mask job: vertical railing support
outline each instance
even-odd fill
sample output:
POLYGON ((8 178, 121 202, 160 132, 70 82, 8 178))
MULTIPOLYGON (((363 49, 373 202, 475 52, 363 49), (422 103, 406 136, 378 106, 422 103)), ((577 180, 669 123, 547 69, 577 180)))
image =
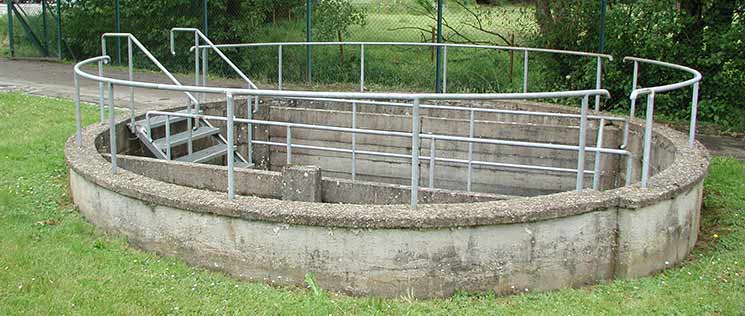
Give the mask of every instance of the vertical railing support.
POLYGON ((364 44, 360 44, 360 92, 364 92, 365 72, 365 49, 364 51, 365 46, 364 44))
POLYGON ((287 126, 286 131, 286 165, 289 166, 292 164, 292 128, 291 126, 287 126))
POLYGON ((442 80, 442 93, 446 93, 447 91, 447 59, 448 61, 447 54, 447 46, 443 46, 443 55, 442 59, 443 59, 442 80))
POLYGON ((523 71, 523 93, 527 93, 528 91, 528 69, 529 71, 528 64, 528 49, 524 51, 523 71))
MULTIPOLYGON (((473 159, 473 142, 468 142, 468 157, 467 180, 467 191, 471 193, 472 187, 473 159)), ((469 138, 473 138, 475 134, 475 111, 471 109, 469 119, 469 138)))
MULTIPOLYGON (((636 98, 630 100, 630 104, 629 119, 625 122, 624 127, 623 136, 623 140, 621 148, 627 148, 629 139, 630 125, 631 120, 635 117, 636 103, 636 98)), ((632 83, 632 87, 631 91, 633 92, 637 88, 638 82, 638 77, 639 65, 638 61, 634 61, 633 70, 632 83)))
POLYGON ((172 159, 171 146, 171 140, 170 142, 171 132, 170 115, 166 115, 165 118, 165 136, 166 154, 167 160, 171 160, 172 159))
POLYGON ((697 112, 699 95, 700 81, 693 84, 692 100, 691 105, 691 118, 689 130, 689 147, 693 147, 695 142, 696 131, 697 125, 697 112))
MULTIPOLYGON (((247 156, 246 158, 248 163, 251 164, 253 163, 253 124, 249 123, 247 125, 247 156)), ((252 97, 249 96, 246 100, 246 105, 247 117, 250 121, 254 118, 253 113, 254 113, 252 105, 252 97)), ((258 99, 258 96, 255 97, 258 99)))
POLYGON ((412 112, 412 130, 411 153, 411 193, 410 208, 417 208, 418 196, 419 174, 419 165, 420 125, 420 102, 419 98, 415 98, 413 103, 412 112))
POLYGON ((601 171, 601 154, 600 149, 603 145, 603 135, 605 123, 605 119, 600 119, 598 127, 597 137, 596 141, 596 145, 597 151, 595 151, 594 160, 593 186, 594 191, 600 189, 601 171))
MULTIPOLYGON (((602 82, 602 59, 599 55, 597 58, 596 73, 596 84, 595 88, 599 90, 600 88, 601 90, 602 82)), ((600 101, 601 97, 599 94, 595 96, 595 105, 594 110, 599 112, 600 108, 600 101)))
POLYGON ((112 167, 111 172, 112 174, 116 174, 117 170, 117 145, 115 119, 114 96, 114 88, 113 84, 109 83, 108 85, 109 101, 109 125, 110 155, 112 167))
POLYGON ((434 189, 435 168, 436 160, 436 140, 433 136, 430 139, 430 154, 429 161, 429 187, 430 189, 434 189))
POLYGON ((651 148, 653 125, 654 121, 653 117, 654 113, 654 99, 655 95, 653 91, 648 94, 647 101, 646 118, 644 138, 644 145, 643 152, 641 184, 642 188, 647 188, 648 184, 648 180, 650 175, 650 168, 651 148))
POLYGON ((235 199, 234 168, 235 158, 234 145, 235 141, 234 136, 235 132, 234 127, 234 98, 231 92, 226 93, 227 109, 226 113, 227 119, 227 158, 228 186, 228 197, 231 201, 235 199))
POLYGON ((282 90, 283 80, 283 76, 282 72, 283 68, 283 58, 282 45, 279 45, 278 48, 278 90, 282 90))
MULTIPOLYGON (((101 124, 104 124, 105 120, 105 102, 104 87, 104 83, 100 80, 98 84, 99 86, 99 100, 100 120, 101 124)), ((98 63, 98 73, 99 77, 103 77, 103 60, 99 60, 98 63)))
POLYGON ((578 151, 577 166, 576 191, 582 191, 584 187, 584 176, 585 162, 586 140, 587 118, 589 103, 589 96, 585 95, 582 100, 581 111, 580 123, 579 138, 578 151))
MULTIPOLYGON (((130 116, 131 130, 134 131, 135 125, 135 96, 134 87, 130 86, 129 89, 129 100, 130 116)), ((128 77, 129 81, 133 81, 134 74, 133 51, 133 47, 131 37, 128 37, 128 77)))
MULTIPOLYGON (((351 166, 352 170, 351 173, 352 177, 352 181, 356 181, 356 143, 356 138, 357 134, 355 130, 352 133, 351 146, 352 156, 351 166)), ((357 115, 357 103, 352 101, 352 129, 356 130, 357 126, 356 113, 357 115)))
POLYGON ((82 145, 82 121, 80 103, 80 85, 78 73, 74 73, 74 78, 75 96, 74 100, 76 108, 76 143, 78 146, 82 145))

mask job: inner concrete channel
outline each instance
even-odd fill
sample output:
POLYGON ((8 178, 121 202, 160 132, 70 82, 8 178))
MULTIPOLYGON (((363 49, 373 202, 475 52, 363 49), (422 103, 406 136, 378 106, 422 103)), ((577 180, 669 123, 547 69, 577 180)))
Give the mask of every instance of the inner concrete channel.
MULTIPOLYGON (((236 190, 238 194, 272 198, 319 202, 363 204, 405 204, 410 198, 411 160, 411 137, 357 134, 297 128, 292 131, 292 163, 288 165, 287 147, 265 143, 287 144, 287 128, 252 125, 253 141, 250 153, 254 168, 236 168, 236 190), (310 149, 301 146, 329 147, 349 150, 356 147, 356 154, 310 149), (364 152, 381 152, 401 155, 401 157, 382 157, 364 152)), ((436 161, 431 173, 432 140, 424 139, 420 144, 419 182, 422 188, 421 203, 444 203, 501 200, 557 193, 575 189, 576 173, 473 164, 458 162, 436 161)), ((579 137, 579 118, 530 114, 528 111, 573 114, 571 109, 543 103, 511 101, 507 102, 449 102, 444 105, 527 112, 519 114, 507 113, 474 112, 473 137, 517 141, 570 145, 576 145, 579 137)), ((119 163, 121 167, 142 175, 170 183, 218 191, 226 191, 226 174, 213 167, 226 164, 225 155, 218 156, 200 165, 155 159, 126 127, 120 127, 119 163)), ((514 165, 530 165, 577 170, 577 151, 449 141, 440 140, 435 143, 435 157, 441 158, 492 162, 514 165)), ((254 108, 253 119, 341 127, 352 127, 352 103, 318 100, 296 100, 263 98, 254 108)), ((355 104, 356 127, 362 129, 411 132, 411 108, 373 104, 355 104)), ((471 111, 426 108, 421 111, 420 133, 469 137, 471 111)), ((626 175, 626 158, 610 154, 601 154, 599 167, 600 191, 624 186, 626 175)), ((604 121, 602 148, 617 148, 621 145, 623 121, 604 121)), ((235 131, 237 152, 248 158, 248 124, 236 124, 235 131)), ((226 107, 223 101, 201 105, 204 115, 226 116, 226 107)), ((600 119, 588 121, 587 146, 596 146, 600 119)), ((236 117, 248 117, 247 99, 237 99, 236 117)), ((216 144, 210 137, 194 140, 194 151, 216 144)), ((594 170, 596 154, 588 151, 585 158, 585 170, 594 170)), ((187 123, 181 121, 173 124, 169 132, 174 135, 187 129, 187 123)), ((186 156, 187 144, 172 147, 173 156, 186 156)), ((633 136, 628 146, 632 152, 640 152, 639 142, 633 136)), ((225 122, 217 121, 215 125, 223 136, 227 134, 225 122)), ((593 175, 589 171, 585 176, 585 187, 592 187, 593 175)), ((163 137, 164 128, 153 129, 153 137, 163 137)), ((102 140, 102 152, 108 152, 107 141, 102 140)), ((634 162, 637 171, 641 163, 637 158, 634 162)))

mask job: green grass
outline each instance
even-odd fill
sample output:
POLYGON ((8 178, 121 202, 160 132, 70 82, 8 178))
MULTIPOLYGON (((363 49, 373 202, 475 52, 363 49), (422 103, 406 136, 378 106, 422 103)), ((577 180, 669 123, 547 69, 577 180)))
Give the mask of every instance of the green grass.
MULTIPOLYGON (((745 315, 745 187, 745 163, 722 157, 713 159, 708 177, 700 243, 689 260, 679 267, 669 269, 658 275, 635 280, 623 280, 580 289, 569 289, 548 293, 498 297, 488 294, 461 293, 452 298, 435 300, 353 298, 326 292, 315 293, 311 289, 273 288, 262 284, 237 281, 221 274, 188 267, 181 260, 158 256, 131 248, 124 239, 103 234, 80 217, 67 192, 67 172, 63 156, 63 143, 74 131, 74 110, 72 101, 35 97, 16 93, 0 94, 0 200, 0 315, 193 315, 210 314, 247 315, 341 315, 352 314, 375 315, 523 315, 745 315)), ((92 123, 97 117, 95 106, 86 106, 84 111, 85 123, 92 123)))

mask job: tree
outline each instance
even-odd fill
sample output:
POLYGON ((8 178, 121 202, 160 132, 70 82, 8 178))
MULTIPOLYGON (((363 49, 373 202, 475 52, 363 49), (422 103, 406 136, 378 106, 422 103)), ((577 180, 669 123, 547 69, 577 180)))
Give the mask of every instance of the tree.
MULTIPOLYGON (((345 37, 350 35, 349 27, 353 25, 365 26, 366 22, 366 12, 352 6, 349 0, 318 0, 313 10, 313 28, 314 34, 317 34, 318 38, 324 41, 333 41, 335 36, 338 42, 343 42, 345 37)), ((343 63, 344 57, 344 50, 343 45, 339 45, 340 55, 340 63, 343 63)))

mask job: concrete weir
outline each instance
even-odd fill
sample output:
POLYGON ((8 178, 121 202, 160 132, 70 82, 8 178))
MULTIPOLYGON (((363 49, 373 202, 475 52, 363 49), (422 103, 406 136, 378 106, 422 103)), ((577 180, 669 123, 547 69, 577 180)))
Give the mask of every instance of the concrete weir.
MULTIPOLYGON (((303 285, 305 273, 312 272, 321 288, 353 295, 391 297, 410 295, 421 298, 450 296, 456 291, 492 291, 501 294, 585 286, 605 280, 646 276, 682 262, 696 242, 708 154, 701 144, 688 145, 688 137, 662 125, 655 125, 652 140, 651 173, 647 189, 637 183, 625 186, 626 178, 638 183, 645 123, 631 118, 628 150, 633 153, 632 174, 626 174, 626 160, 614 155, 601 155, 599 190, 592 190, 592 175, 586 175, 585 190, 574 191, 576 174, 482 166, 473 167, 471 190, 467 190, 467 165, 438 162, 432 189, 425 185, 419 191, 419 206, 409 208, 410 160, 357 155, 355 180, 351 179, 349 154, 294 148, 292 164, 287 165, 284 147, 255 143, 250 151, 256 167, 235 169, 236 199, 226 199, 227 178, 224 158, 211 164, 197 164, 151 158, 127 129, 128 119, 120 118, 117 125, 118 172, 111 175, 108 125, 95 124, 82 129, 82 146, 72 136, 65 146, 72 196, 82 215, 97 227, 122 236, 141 249, 182 258, 194 265, 222 271, 240 278, 280 285, 303 285)), ((476 137, 576 145, 579 131, 574 117, 530 117, 490 113, 475 118, 476 137)), ((470 152, 478 160, 577 168, 577 152, 540 148, 523 148, 498 145, 437 141, 437 157, 460 158, 470 152)), ((344 126, 350 122, 350 105, 331 102, 263 98, 253 118, 273 121, 344 126)), ((357 123, 359 128, 411 132, 411 115, 401 108, 357 105, 357 123)), ((423 108, 419 132, 468 136, 468 112, 449 112, 423 108)), ((292 129, 294 143, 347 148, 353 143, 350 135, 325 131, 292 129)), ((535 102, 458 101, 447 104, 486 108, 575 113, 576 109, 535 102)), ((375 135, 357 135, 355 145, 362 150, 411 153, 411 140, 375 135)), ((282 142, 288 137, 285 128, 251 125, 253 141, 282 142)), ((624 125, 613 120, 604 127, 604 148, 620 147, 624 125)), ((237 153, 248 153, 247 125, 235 127, 237 153)), ((225 115, 225 101, 203 105, 205 115, 225 115)), ((419 160, 419 183, 430 183, 429 160, 419 160)), ((588 125, 587 144, 596 144, 598 120, 588 125)), ((246 99, 236 99, 236 117, 247 117, 246 99)), ((424 156, 429 154, 431 142, 424 138, 418 151, 424 156)), ((591 170, 596 154, 587 152, 585 163, 591 170)), ((226 124, 214 124, 225 132, 226 124)))

